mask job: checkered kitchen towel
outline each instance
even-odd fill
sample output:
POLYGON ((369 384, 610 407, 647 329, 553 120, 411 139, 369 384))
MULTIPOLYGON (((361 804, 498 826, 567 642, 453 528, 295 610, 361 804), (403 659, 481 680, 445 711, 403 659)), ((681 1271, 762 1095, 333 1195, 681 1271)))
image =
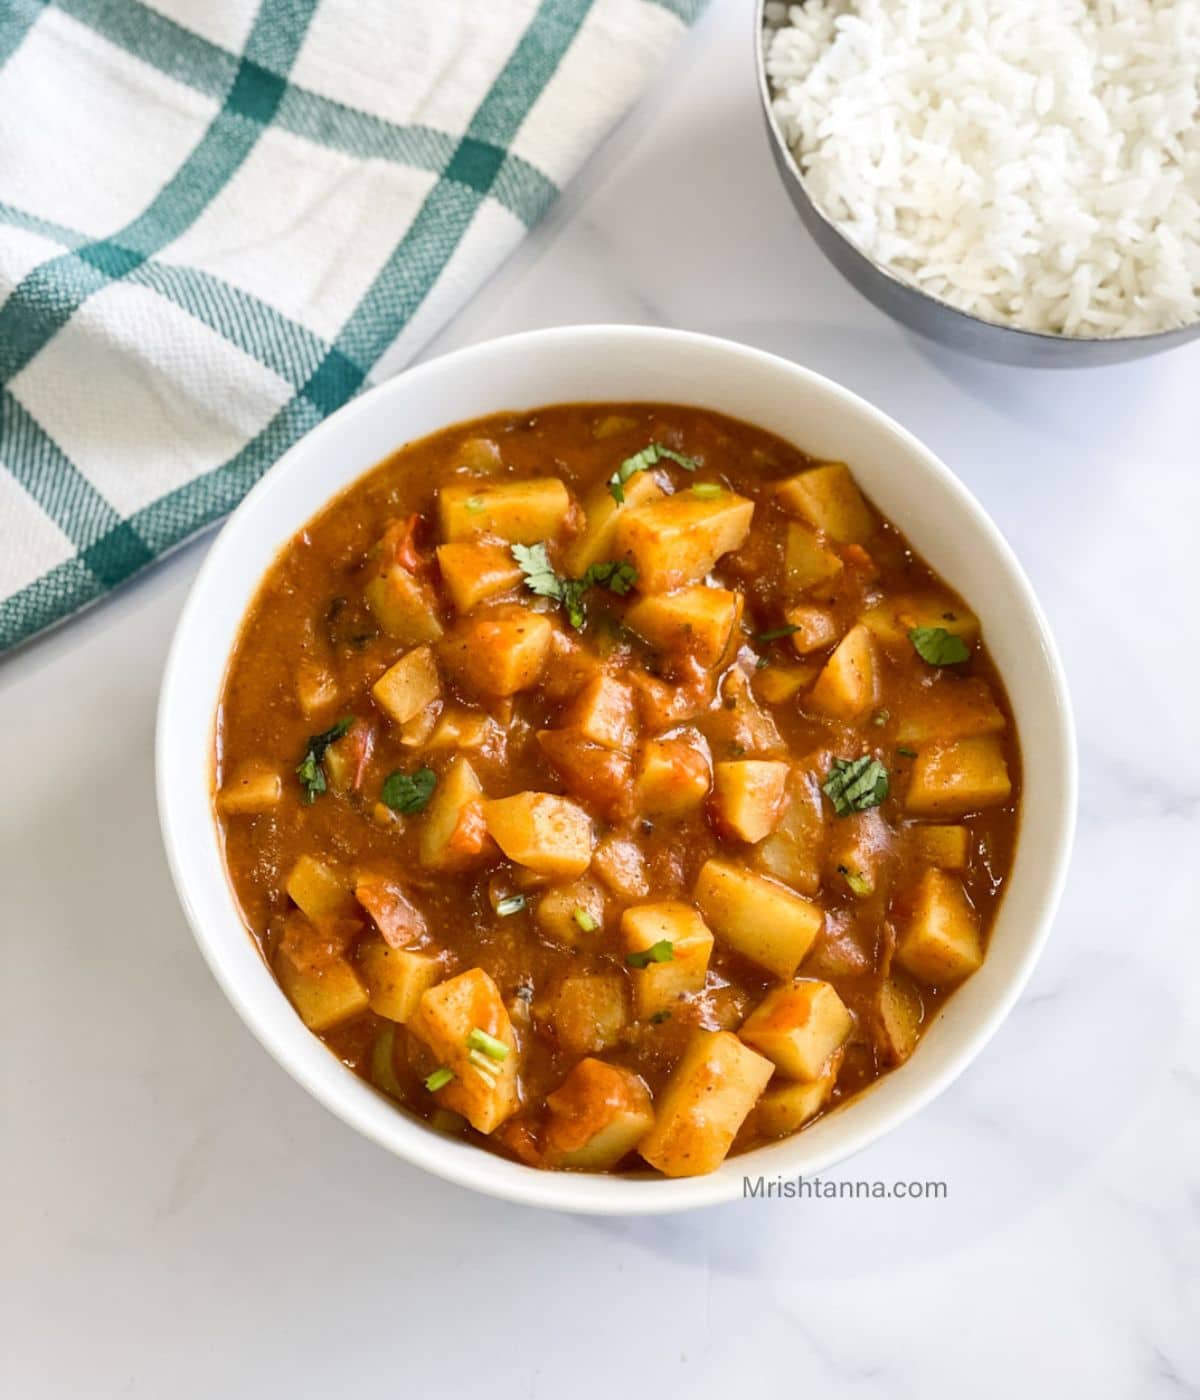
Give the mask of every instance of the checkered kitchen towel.
POLYGON ((513 248, 608 128, 646 86, 702 0, 0 0, 0 651, 89 603, 233 507, 264 469, 297 439, 362 388, 399 370, 513 248))

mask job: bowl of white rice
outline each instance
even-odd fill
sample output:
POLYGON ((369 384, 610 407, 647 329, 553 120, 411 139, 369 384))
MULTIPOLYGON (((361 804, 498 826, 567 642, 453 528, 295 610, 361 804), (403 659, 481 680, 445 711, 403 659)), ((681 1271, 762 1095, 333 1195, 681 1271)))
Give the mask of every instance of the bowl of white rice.
POLYGON ((758 0, 756 43, 760 87, 773 153, 794 203, 813 237, 846 278, 892 317, 933 339, 993 360, 1030 365, 1105 364, 1157 352, 1200 336, 1200 0, 758 0))

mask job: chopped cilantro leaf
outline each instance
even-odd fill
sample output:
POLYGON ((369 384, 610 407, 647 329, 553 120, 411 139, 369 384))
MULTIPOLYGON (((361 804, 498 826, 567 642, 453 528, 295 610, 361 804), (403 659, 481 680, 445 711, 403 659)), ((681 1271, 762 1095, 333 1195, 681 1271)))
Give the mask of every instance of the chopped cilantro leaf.
POLYGON ((623 461, 609 480, 610 494, 619 505, 625 502, 624 486, 632 476, 655 465, 662 460, 668 460, 688 471, 695 471, 699 465, 696 460, 653 441, 649 446, 623 461))
POLYGON ((381 792, 381 800, 391 809, 406 815, 420 812, 427 806, 437 782, 436 774, 430 768, 421 768, 411 775, 398 771, 393 772, 385 779, 381 792))
POLYGON ((821 788, 830 799, 838 816, 842 817, 880 805, 888 795, 889 787, 887 770, 876 758, 865 755, 853 760, 834 759, 830 773, 821 788))
POLYGON ((323 762, 326 751, 331 744, 346 734, 353 722, 353 717, 347 717, 340 720, 328 730, 316 735, 310 736, 305 754, 295 770, 304 791, 303 799, 306 804, 312 803, 327 790, 326 776, 323 767, 323 762))
POLYGON ((908 637, 917 652, 927 663, 937 666, 955 665, 969 659, 971 652, 961 637, 940 627, 920 627, 909 630, 908 637))
POLYGON ((652 963, 662 963, 674 960, 673 946, 671 941, 663 938, 644 950, 627 953, 625 959, 626 963, 632 967, 641 969, 647 967, 652 963))

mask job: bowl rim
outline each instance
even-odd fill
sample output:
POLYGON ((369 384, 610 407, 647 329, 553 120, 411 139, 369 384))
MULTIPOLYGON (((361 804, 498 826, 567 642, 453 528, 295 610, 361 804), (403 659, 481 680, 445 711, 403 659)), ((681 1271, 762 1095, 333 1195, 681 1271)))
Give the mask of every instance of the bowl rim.
MULTIPOLYGON (((339 1062, 299 1020, 278 991, 291 1031, 282 1034, 231 964, 238 955, 223 948, 220 931, 209 927, 198 906, 205 882, 192 889, 202 855, 189 849, 187 825, 196 815, 177 798, 172 776, 195 757, 173 750, 175 720, 194 648, 205 646, 204 613, 211 587, 238 546, 237 530, 251 520, 298 460, 337 438, 387 399, 419 394, 423 381, 452 372, 469 375, 473 364, 547 347, 563 354, 585 354, 589 341, 619 341, 632 352, 717 354, 793 378, 875 422, 903 443, 940 482, 995 557, 996 566, 1032 620, 1045 664, 1053 713, 1045 717, 1061 767, 1049 844, 1040 854, 1046 874, 1032 929, 1007 981, 975 1023, 965 1043, 918 1089, 912 1090, 875 1123, 845 1130, 836 1144, 807 1154, 803 1173, 810 1178, 856 1154, 920 1111, 966 1070, 1010 1013, 1042 952, 1065 886, 1076 822, 1078 774, 1074 723, 1064 671, 1050 629, 1028 579, 1003 535, 969 490, 927 446, 874 405, 823 375, 765 351, 717 337, 669 328, 597 324, 534 330, 480 342, 425 361, 368 390, 336 411, 283 454, 263 475, 222 526, 194 580, 178 620, 164 668, 157 713, 155 751, 157 804, 162 837, 172 880, 197 945, 219 986, 252 1034, 286 1072, 337 1117, 396 1156, 443 1179, 513 1203, 594 1215, 661 1214, 727 1202, 744 1194, 736 1177, 713 1175, 679 1179, 540 1171, 448 1138, 390 1104, 378 1120, 363 1107, 351 1085, 380 1098, 347 1068, 337 1090, 297 1060, 284 1042, 298 1028, 332 1065, 339 1062)), ((258 949, 238 910, 226 876, 222 893, 247 947, 258 949)), ((257 569, 239 591, 241 619, 263 579, 257 569)), ((348 476, 327 493, 326 502, 373 468, 369 466, 348 476)), ((207 763, 216 715, 212 713, 204 741, 207 763)), ((216 830, 210 798, 203 818, 216 830)), ((747 1164, 768 1146, 735 1159, 747 1164)), ((229 652, 219 659, 225 676, 229 652)))
POLYGON ((1180 325, 1132 335, 1102 336, 1076 336, 1012 325, 964 310, 900 275, 868 254, 851 239, 825 210, 812 193, 775 115, 767 70, 764 37, 766 30, 765 9, 770 0, 757 0, 753 9, 754 25, 753 41, 759 100, 775 150, 777 163, 782 162, 813 214, 846 251, 874 270, 896 288, 921 298, 939 311, 967 326, 979 327, 1021 338, 1030 344, 1065 346, 1152 346, 1167 336, 1184 342, 1200 335, 1200 318, 1180 325))

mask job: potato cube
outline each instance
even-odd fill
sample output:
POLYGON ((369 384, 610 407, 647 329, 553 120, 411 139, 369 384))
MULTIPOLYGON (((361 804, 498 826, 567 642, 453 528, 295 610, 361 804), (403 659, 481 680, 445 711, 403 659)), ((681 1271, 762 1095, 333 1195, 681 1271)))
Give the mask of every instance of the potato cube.
POLYGON ((610 816, 619 816, 630 803, 633 768, 632 760, 621 751, 588 741, 576 728, 539 731, 537 737, 539 745, 573 795, 595 804, 610 816))
POLYGON ((649 892, 649 883, 646 875, 645 860, 640 847, 633 841, 614 832, 609 832, 599 841, 593 854, 592 871, 617 898, 627 901, 644 898, 649 892))
POLYGON ((739 1033, 742 1039, 773 1062, 783 1074, 795 1079, 813 1081, 824 1076, 832 1056, 846 1041, 853 1027, 852 1017, 833 986, 824 981, 796 978, 788 985, 773 989, 744 1022, 739 1033))
POLYGON ((652 739, 641 744, 635 781, 637 807, 649 817, 681 817, 697 809, 702 804, 710 786, 710 759, 700 747, 681 737, 662 740, 652 739))
POLYGON ((895 953, 896 962, 920 981, 936 987, 954 984, 976 971, 983 961, 983 949, 978 919, 960 880, 955 876, 936 869, 928 869, 917 887, 911 914, 902 929, 895 953))
POLYGON ((478 711, 456 708, 443 711, 427 743, 427 747, 433 750, 450 750, 476 753, 488 750, 499 750, 504 742, 504 733, 490 716, 478 711))
POLYGON ((262 761, 252 759, 240 763, 226 779, 218 795, 217 804, 222 813, 229 815, 257 814, 271 810, 282 800, 282 779, 279 772, 262 761))
POLYGON ((827 648, 837 641, 839 634, 838 624, 833 614, 826 609, 805 605, 788 608, 784 613, 786 623, 796 629, 791 635, 791 644, 799 656, 806 656, 827 648))
POLYGON ((739 865, 712 858, 701 868, 694 891, 694 900, 712 931, 732 949, 781 978, 791 978, 821 929, 825 915, 819 907, 792 890, 756 874, 739 865))
POLYGON ((402 646, 415 646, 441 638, 443 629, 437 614, 436 600, 431 590, 400 564, 394 564, 383 573, 369 581, 364 589, 364 599, 383 630, 402 646))
POLYGON ((741 616, 743 601, 742 594, 726 589, 695 584, 669 593, 651 595, 638 600, 626 611, 624 624, 656 647, 668 652, 694 656, 702 666, 715 666, 725 654, 741 616))
POLYGON ((484 482, 470 481, 442 486, 438 493, 438 515, 443 542, 450 543, 472 539, 482 535, 498 537, 508 542, 529 545, 554 539, 565 529, 572 512, 572 501, 566 486, 557 478, 540 478, 523 481, 484 482))
POLYGON ((833 823, 831 841, 825 862, 828 881, 835 888, 848 887, 857 898, 868 898, 883 892, 887 872, 895 850, 895 833, 877 807, 860 812, 853 812, 833 823))
POLYGON ((807 708, 837 719, 854 720, 874 707, 878 690, 877 661, 873 642, 867 629, 859 623, 847 633, 825 665, 807 699, 807 708))
POLYGON ((508 546, 486 542, 463 541, 440 545, 436 551, 442 581, 456 610, 464 614, 482 603, 510 592, 521 583, 523 575, 508 546))
POLYGON ((753 502, 730 492, 715 500, 705 500, 689 492, 684 492, 619 513, 615 539, 616 554, 631 559, 638 571, 637 589, 643 593, 664 592, 703 580, 720 556, 740 547, 748 534, 754 507, 753 502))
POLYGON ((1003 732, 1008 722, 996 704, 990 687, 982 680, 943 673, 908 702, 900 714, 896 730, 897 741, 902 745, 918 747, 931 742, 948 742, 953 740, 1003 732))
POLYGON ((986 807, 1002 804, 1010 797, 1012 788, 1002 747, 994 735, 963 739, 949 744, 935 744, 923 750, 913 762, 905 803, 907 810, 916 816, 955 817, 986 807))
POLYGON ((495 982, 478 966, 425 991, 408 1023, 409 1031, 427 1047, 436 1063, 452 1072, 454 1077, 435 1093, 439 1105, 462 1114, 478 1132, 491 1133, 519 1107, 517 1046, 511 1022, 495 982), (481 1031, 506 1047, 508 1052, 501 1060, 473 1049, 469 1042, 473 1030, 481 1031))
POLYGON ((432 651, 428 646, 421 646, 407 653, 388 669, 372 687, 372 695, 376 703, 398 724, 406 724, 440 696, 440 682, 432 651))
POLYGON ((793 593, 802 592, 836 578, 844 569, 843 561, 834 551, 825 546, 807 526, 792 520, 788 525, 785 547, 785 565, 788 587, 793 593))
POLYGON ((628 1021, 626 981, 618 974, 583 974, 563 978, 544 1006, 534 1006, 538 1021, 548 1021, 559 1048, 570 1054, 584 1054, 600 1052, 618 1044, 628 1021))
POLYGON ((297 665, 297 696, 301 709, 306 717, 310 717, 332 706, 337 699, 338 689, 335 678, 327 668, 304 658, 297 665))
POLYGON ((632 476, 624 485, 625 503, 619 505, 612 496, 606 483, 597 486, 587 498, 585 504, 586 526, 582 533, 570 544, 564 559, 565 570, 571 577, 581 577, 592 564, 606 561, 613 556, 618 521, 622 512, 663 498, 665 494, 655 475, 645 471, 632 476))
POLYGON ((724 836, 752 843, 760 842, 777 827, 788 805, 787 787, 790 771, 788 764, 774 760, 734 760, 714 763, 711 811, 717 830, 724 836))
POLYGON ((639 1154, 667 1177, 695 1176, 713 1171, 723 1162, 738 1132, 775 1070, 771 1062, 747 1047, 732 1032, 695 1030, 656 1107, 654 1125, 638 1145, 639 1154))
POLYGON ((805 471, 779 484, 776 498, 786 511, 801 518, 839 544, 865 543, 875 531, 874 520, 846 464, 830 462, 805 471))
POLYGON ((329 954, 319 958, 310 957, 305 950, 285 938, 277 949, 273 962, 274 971, 281 987, 308 1028, 317 1033, 326 1031, 366 1010, 368 1006, 368 992, 346 956, 329 954))
POLYGON ((472 867, 494 850, 488 836, 482 808, 483 788, 475 772, 466 758, 455 758, 438 782, 421 825, 418 849, 421 864, 427 868, 443 871, 457 871, 472 867))
POLYGON ((357 952, 359 971, 368 991, 370 1006, 375 1013, 397 1023, 405 1023, 412 1017, 423 994, 439 980, 442 969, 437 958, 427 955, 389 946, 382 938, 363 940, 357 952))
POLYGON ((664 961, 648 961, 645 967, 630 966, 637 1018, 646 1019, 687 994, 703 991, 714 941, 712 933, 692 905, 673 900, 627 908, 621 918, 621 933, 627 960, 665 942, 671 944, 671 957, 664 961))
POLYGON ((862 615, 861 620, 883 646, 906 655, 913 649, 908 633, 915 628, 940 628, 963 639, 970 646, 979 639, 980 630, 978 618, 966 607, 946 596, 920 595, 890 595, 862 615))
POLYGON ((930 865, 949 871, 964 871, 969 863, 971 837, 967 827, 960 825, 931 825, 912 827, 911 832, 913 849, 920 859, 930 865))
POLYGON ((592 879, 585 878, 567 884, 550 886, 540 895, 534 913, 535 921, 540 931, 552 939, 569 946, 594 946, 605 919, 605 899, 603 891, 592 879))
POLYGON ((599 1171, 611 1170, 634 1149, 653 1124, 654 1112, 649 1092, 641 1077, 627 1069, 592 1058, 584 1058, 572 1070, 562 1085, 545 1099, 549 1113, 544 1135, 546 1163, 554 1168, 599 1171))
POLYGON ((591 679, 562 715, 559 722, 561 727, 575 730, 581 739, 627 753, 632 752, 636 737, 636 726, 634 696, 630 685, 609 675, 601 674, 591 679))
POLYGON ((776 829, 757 846, 754 853, 755 863, 767 873, 803 894, 814 895, 820 887, 822 862, 829 831, 822 804, 822 796, 817 775, 800 765, 791 769, 788 785, 788 804, 776 829))
POLYGON ((286 892, 292 900, 313 923, 332 916, 345 916, 354 912, 356 905, 349 880, 339 871, 327 863, 310 855, 301 855, 293 866, 285 885, 286 892))
POLYGON ((827 1071, 819 1078, 811 1082, 798 1081, 781 1083, 768 1089, 761 1097, 755 1110, 754 1125, 764 1138, 782 1138, 795 1132, 819 1113, 828 1103, 835 1087, 840 1066, 840 1055, 835 1055, 827 1071))
POLYGON ((509 859, 539 874, 570 879, 581 875, 590 864, 594 837, 591 819, 585 810, 566 798, 542 792, 525 791, 506 798, 485 801, 483 811, 489 833, 509 859))
POLYGON ((903 1063, 912 1053, 919 1037, 923 1011, 919 995, 906 979, 889 978, 880 987, 875 1006, 872 1039, 883 1062, 892 1065, 903 1063))
POLYGON ((536 685, 541 676, 548 654, 555 627, 545 615, 521 608, 508 612, 476 616, 461 620, 443 640, 439 648, 440 658, 459 682, 469 690, 487 698, 504 698, 536 685))
POLYGON ((817 665, 779 665, 771 664, 756 670, 752 683, 754 692, 761 701, 770 704, 782 704, 813 683, 818 673, 817 665))

